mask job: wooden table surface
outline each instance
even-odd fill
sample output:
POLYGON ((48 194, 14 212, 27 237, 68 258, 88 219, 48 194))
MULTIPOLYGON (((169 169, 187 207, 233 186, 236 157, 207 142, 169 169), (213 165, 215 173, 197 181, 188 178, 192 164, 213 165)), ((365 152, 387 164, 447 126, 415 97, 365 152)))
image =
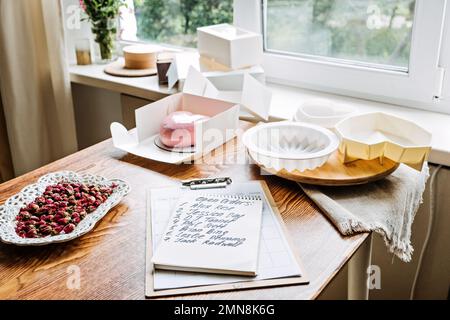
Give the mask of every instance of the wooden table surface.
POLYGON ((179 179, 199 178, 213 176, 230 176, 234 181, 265 180, 294 241, 297 252, 311 281, 309 285, 303 285, 185 296, 181 298, 197 299, 315 299, 327 284, 348 260, 369 234, 363 234, 343 238, 319 210, 303 193, 295 183, 273 176, 261 175, 258 167, 250 164, 236 164, 236 160, 244 154, 243 145, 235 139, 222 148, 205 157, 203 164, 169 165, 138 157, 114 148, 110 139, 0 185, 0 204, 29 184, 34 182, 41 176, 53 171, 66 170, 99 174, 109 178, 119 178, 127 180, 133 190, 121 203, 109 212, 93 231, 71 242, 40 247, 22 247, 0 244, 0 299, 144 299, 145 271, 145 235, 146 231, 145 192, 146 188, 179 185, 179 179), (74 270, 80 270, 80 289, 69 289, 67 283, 71 281, 74 270))

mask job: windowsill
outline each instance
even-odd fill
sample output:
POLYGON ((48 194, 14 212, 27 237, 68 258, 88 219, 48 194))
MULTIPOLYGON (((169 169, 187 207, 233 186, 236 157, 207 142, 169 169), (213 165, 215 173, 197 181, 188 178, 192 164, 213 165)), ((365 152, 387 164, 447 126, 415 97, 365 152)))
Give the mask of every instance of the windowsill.
POLYGON ((170 90, 165 86, 159 86, 157 76, 145 77, 117 77, 106 74, 103 70, 105 66, 103 65, 94 65, 96 64, 84 66, 70 65, 69 69, 71 82, 100 88, 134 96, 145 99, 152 100, 157 100, 169 95, 178 92, 174 89, 170 90))
MULTIPOLYGON (((291 119, 302 100, 321 97, 331 99, 337 102, 350 105, 360 111, 366 112, 375 111, 381 111, 397 115, 409 120, 413 121, 433 134, 432 148, 429 161, 436 164, 440 164, 450 166, 450 115, 392 105, 360 99, 347 97, 269 83, 268 86, 272 91, 273 95, 270 115, 273 120, 291 119)), ((150 100, 157 100, 166 96, 178 92, 175 90, 169 90, 167 87, 158 85, 157 77, 125 78, 116 77, 105 74, 103 71, 104 66, 100 65, 80 66, 72 65, 69 69, 72 82, 105 89, 150 100)))

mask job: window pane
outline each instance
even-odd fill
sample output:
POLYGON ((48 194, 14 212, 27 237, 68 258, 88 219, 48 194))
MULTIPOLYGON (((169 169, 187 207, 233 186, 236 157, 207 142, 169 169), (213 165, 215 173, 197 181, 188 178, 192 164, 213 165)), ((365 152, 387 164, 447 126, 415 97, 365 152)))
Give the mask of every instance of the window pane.
POLYGON ((149 40, 181 46, 196 47, 196 31, 197 27, 221 23, 232 23, 233 15, 232 4, 233 0, 134 0, 135 12, 137 23, 137 35, 140 40, 149 40))
POLYGON ((356 61, 364 63, 386 65, 401 68, 408 68, 415 0, 266 0, 265 23, 265 42, 266 50, 283 52, 293 54, 303 54, 356 61))

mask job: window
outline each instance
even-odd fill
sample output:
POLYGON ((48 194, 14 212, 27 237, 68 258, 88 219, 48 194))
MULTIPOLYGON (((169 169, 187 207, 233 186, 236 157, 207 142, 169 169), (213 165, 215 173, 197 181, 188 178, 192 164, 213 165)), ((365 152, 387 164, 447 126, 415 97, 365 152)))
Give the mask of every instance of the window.
POLYGON ((445 67, 449 62, 442 57, 441 50, 449 45, 445 43, 444 24, 450 10, 446 0, 289 0, 234 0, 234 23, 238 26, 263 33, 265 52, 263 65, 269 81, 319 90, 450 113, 449 98, 443 98, 442 88, 444 83, 445 67))
POLYGON ((135 20, 127 19, 125 21, 124 31, 134 30, 122 36, 123 40, 140 40, 157 42, 186 47, 196 47, 196 31, 197 27, 214 24, 225 23, 232 23, 233 19, 233 11, 232 0, 128 0, 128 9, 132 8, 134 12, 135 20))
POLYGON ((265 45, 267 52, 283 53, 301 56, 305 55, 330 58, 381 67, 407 71, 409 62, 411 39, 415 1, 411 0, 395 1, 390 0, 362 1, 340 0, 341 1, 315 0, 291 1, 268 0, 264 16, 265 36, 265 45))
POLYGON ((221 23, 233 23, 239 27, 264 34, 264 65, 267 80, 271 82, 363 98, 442 112, 450 114, 450 72, 444 72, 450 65, 450 0, 249 0, 125 0, 128 6, 122 14, 122 40, 158 42, 186 47, 196 47, 196 29, 200 26, 221 23))

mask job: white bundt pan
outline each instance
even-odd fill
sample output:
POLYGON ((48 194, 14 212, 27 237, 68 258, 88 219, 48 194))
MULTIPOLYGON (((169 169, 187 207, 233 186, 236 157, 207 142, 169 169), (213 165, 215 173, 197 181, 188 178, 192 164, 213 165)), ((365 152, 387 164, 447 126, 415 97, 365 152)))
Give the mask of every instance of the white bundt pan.
POLYGON ((289 172, 298 171, 312 170, 323 165, 327 161, 331 154, 337 150, 339 143, 337 136, 329 130, 316 125, 299 122, 280 122, 263 124, 256 126, 246 131, 243 136, 243 142, 254 161, 261 166, 278 171, 285 170, 289 172))

